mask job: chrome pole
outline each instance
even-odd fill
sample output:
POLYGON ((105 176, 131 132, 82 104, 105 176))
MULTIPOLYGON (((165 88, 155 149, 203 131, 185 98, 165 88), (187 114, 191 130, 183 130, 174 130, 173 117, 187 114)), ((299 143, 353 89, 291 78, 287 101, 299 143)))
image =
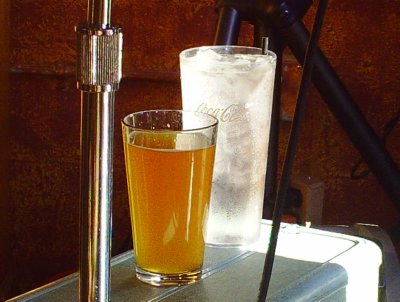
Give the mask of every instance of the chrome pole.
POLYGON ((111 221, 113 141, 114 127, 114 106, 115 92, 118 88, 121 77, 122 55, 122 28, 110 26, 111 12, 111 0, 89 0, 87 22, 76 27, 78 45, 77 68, 77 85, 81 92, 81 155, 80 232, 80 264, 79 293, 80 301, 109 301, 110 285, 111 221))

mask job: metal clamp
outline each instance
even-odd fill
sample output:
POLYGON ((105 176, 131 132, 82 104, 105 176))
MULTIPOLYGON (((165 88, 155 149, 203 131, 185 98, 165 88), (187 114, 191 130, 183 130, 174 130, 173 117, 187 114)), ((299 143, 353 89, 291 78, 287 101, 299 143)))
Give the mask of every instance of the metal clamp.
POLYGON ((120 27, 104 28, 99 28, 86 24, 81 24, 75 28, 78 36, 77 54, 78 52, 77 65, 77 73, 78 89, 87 92, 109 92, 118 90, 120 81, 122 76, 122 30, 120 27))

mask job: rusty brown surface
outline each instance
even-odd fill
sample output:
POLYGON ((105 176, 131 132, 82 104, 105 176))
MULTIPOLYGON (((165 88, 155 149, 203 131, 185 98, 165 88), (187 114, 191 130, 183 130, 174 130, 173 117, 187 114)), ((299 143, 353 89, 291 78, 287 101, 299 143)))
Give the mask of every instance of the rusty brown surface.
MULTIPOLYGON (((14 72, 11 79, 10 118, 9 206, 13 222, 11 235, 13 239, 6 244, 12 255, 10 263, 13 268, 7 275, 9 279, 5 292, 11 296, 30 289, 58 275, 77 269, 78 245, 79 170, 79 134, 80 98, 74 81, 75 39, 74 26, 85 18, 87 2, 66 0, 54 1, 14 0, 11 4, 11 67, 14 72)), ((135 110, 162 108, 179 108, 180 98, 178 54, 184 48, 212 43, 216 19, 213 0, 199 1, 180 0, 160 1, 119 0, 113 2, 113 23, 121 25, 124 30, 124 45, 123 80, 116 98, 113 221, 113 253, 121 252, 129 243, 130 228, 119 120, 126 114, 135 110)), ((364 1, 361 13, 358 1, 345 0, 330 2, 321 39, 321 47, 361 109, 377 133, 381 134, 383 125, 399 110, 400 60, 399 30, 400 1, 364 1)), ((312 173, 321 178, 326 185, 323 218, 325 224, 373 223, 389 229, 398 222, 399 214, 372 174, 363 180, 350 180, 349 173, 359 155, 317 92, 313 88, 307 101, 307 110, 297 154, 295 171, 300 171, 304 163, 311 164, 312 173)), ((299 78, 297 64, 289 60, 284 63, 291 68, 283 80, 288 89, 285 93, 283 112, 291 117, 299 78)), ((388 148, 396 161, 400 163, 400 132, 397 128, 389 139, 388 148)), ((281 163, 289 132, 290 123, 282 121, 280 151, 281 163)), ((315 11, 315 4, 304 18, 308 28, 312 23, 315 11)), ((251 38, 248 30, 240 40, 247 44, 251 38)))

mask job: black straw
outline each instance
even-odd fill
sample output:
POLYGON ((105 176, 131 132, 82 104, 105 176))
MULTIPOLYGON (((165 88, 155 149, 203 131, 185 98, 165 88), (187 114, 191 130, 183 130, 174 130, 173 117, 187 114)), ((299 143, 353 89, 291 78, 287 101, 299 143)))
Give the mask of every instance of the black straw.
POLYGON ((269 286, 271 278, 276 249, 278 237, 282 216, 283 208, 291 181, 291 173, 293 166, 298 138, 300 129, 300 125, 304 115, 305 101, 309 87, 311 82, 311 78, 314 62, 315 53, 318 47, 319 38, 325 12, 327 6, 328 0, 320 0, 317 11, 313 27, 303 65, 303 71, 292 125, 288 145, 286 151, 282 175, 280 180, 278 193, 276 198, 272 220, 272 228, 271 230, 269 244, 264 263, 264 268, 259 290, 258 302, 264 302, 267 296, 269 286))

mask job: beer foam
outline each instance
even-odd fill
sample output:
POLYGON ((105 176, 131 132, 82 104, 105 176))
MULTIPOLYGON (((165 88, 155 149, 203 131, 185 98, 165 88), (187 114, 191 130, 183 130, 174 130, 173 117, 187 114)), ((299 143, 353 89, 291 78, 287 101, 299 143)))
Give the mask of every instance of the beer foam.
POLYGON ((204 134, 198 133, 178 133, 175 140, 175 149, 180 151, 191 150, 191 151, 196 150, 204 149, 210 146, 211 145, 209 137, 208 139, 204 134))

